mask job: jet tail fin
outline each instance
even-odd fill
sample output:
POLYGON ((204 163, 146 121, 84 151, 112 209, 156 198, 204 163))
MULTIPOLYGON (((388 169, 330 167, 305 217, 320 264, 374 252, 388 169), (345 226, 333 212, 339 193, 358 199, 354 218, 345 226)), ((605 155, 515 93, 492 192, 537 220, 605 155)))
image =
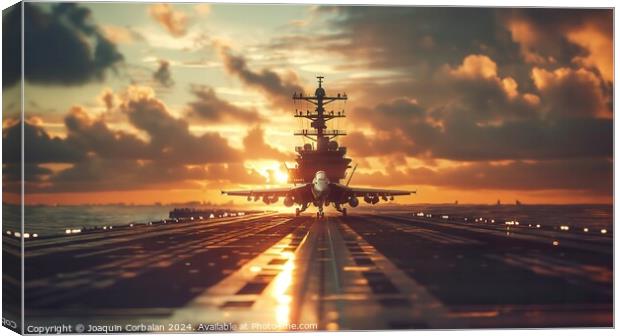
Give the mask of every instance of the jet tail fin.
POLYGON ((346 183, 346 186, 348 186, 350 182, 357 167, 357 163, 353 168, 350 175, 349 175, 348 179, 346 183))

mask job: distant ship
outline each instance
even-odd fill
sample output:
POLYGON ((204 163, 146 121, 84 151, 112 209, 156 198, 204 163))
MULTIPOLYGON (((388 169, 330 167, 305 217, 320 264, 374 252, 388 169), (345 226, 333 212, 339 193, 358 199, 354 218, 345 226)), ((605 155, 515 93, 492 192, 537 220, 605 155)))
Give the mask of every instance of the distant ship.
POLYGON ((230 217, 241 216, 247 214, 259 213, 261 211, 245 210, 217 209, 216 208, 210 209, 184 208, 175 208, 169 212, 169 218, 174 219, 203 219, 221 217, 230 217))

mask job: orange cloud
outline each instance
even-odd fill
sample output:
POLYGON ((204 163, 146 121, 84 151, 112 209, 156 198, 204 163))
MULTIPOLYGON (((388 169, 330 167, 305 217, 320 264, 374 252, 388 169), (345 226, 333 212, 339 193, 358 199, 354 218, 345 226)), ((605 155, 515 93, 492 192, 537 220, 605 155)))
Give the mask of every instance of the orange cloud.
POLYGON ((535 51, 535 47, 540 41, 539 35, 536 32, 534 27, 529 22, 518 20, 511 20, 508 24, 508 28, 511 33, 513 40, 519 43, 520 47, 520 51, 525 61, 529 63, 544 63, 547 61, 552 61, 552 58, 546 59, 541 55, 535 51))
POLYGON ((492 59, 485 55, 469 55, 464 59, 462 64, 458 68, 451 71, 452 74, 458 76, 473 78, 479 77, 487 79, 493 78, 497 77, 497 65, 492 59))
POLYGON ((602 82, 601 78, 591 71, 582 68, 577 70, 568 68, 561 68, 551 71, 542 68, 534 67, 531 72, 531 76, 537 89, 541 92, 543 100, 554 113, 559 113, 567 115, 581 115, 604 116, 610 116, 611 112, 606 104, 608 99, 601 90, 602 82))
POLYGON ((535 106, 539 104, 540 104, 540 97, 534 94, 528 93, 527 93, 523 95, 523 99, 529 104, 535 106))
POLYGON ((449 71, 454 77, 469 79, 483 79, 495 82, 499 85, 509 99, 513 99, 519 97, 518 84, 513 77, 500 78, 498 75, 498 67, 496 62, 486 55, 476 54, 467 56, 463 59, 463 63, 455 69, 450 69, 449 71))
POLYGON ((118 44, 128 44, 132 43, 137 40, 141 39, 141 36, 137 33, 125 27, 112 25, 106 25, 101 27, 102 30, 106 38, 112 42, 118 44))
POLYGON ((153 88, 146 86, 130 85, 127 90, 122 93, 124 101, 137 101, 149 99, 155 99, 155 93, 153 88))
POLYGON ((598 69, 605 80, 613 82, 613 41, 608 32, 602 31, 595 25, 588 25, 582 29, 570 32, 567 35, 568 39, 572 42, 588 50, 589 54, 586 56, 577 56, 572 61, 581 65, 598 69))
POLYGON ((589 71, 584 69, 580 69, 576 70, 568 68, 559 68, 553 71, 549 71, 545 69, 535 67, 532 70, 532 78, 536 87, 540 90, 544 90, 551 86, 556 84, 560 81, 568 79, 572 76, 574 76, 584 81, 589 82, 596 86, 601 84, 599 79, 596 75, 589 71))
POLYGON ((516 81, 512 78, 511 77, 507 77, 507 78, 502 79, 502 86, 509 98, 514 98, 518 96, 518 90, 517 92, 518 85, 516 81))
POLYGON ((110 110, 114 108, 116 106, 118 98, 110 88, 105 88, 101 93, 98 97, 97 97, 100 102, 104 104, 107 109, 110 110))
POLYGON ((167 4, 154 4, 149 7, 149 13, 153 19, 154 19, 166 29, 172 36, 177 37, 181 37, 187 33, 187 28, 188 18, 186 14, 180 11, 174 11, 171 5, 167 4))
POLYGON ((522 11, 512 12, 513 17, 509 18, 506 25, 511 34, 513 40, 519 44, 521 54, 526 62, 538 64, 559 62, 565 66, 568 62, 597 70, 606 81, 613 81, 613 20, 611 16, 612 11, 602 9, 579 12, 575 10, 567 10, 554 12, 550 10, 548 17, 532 15, 522 11), (579 50, 575 45, 584 49, 579 50))

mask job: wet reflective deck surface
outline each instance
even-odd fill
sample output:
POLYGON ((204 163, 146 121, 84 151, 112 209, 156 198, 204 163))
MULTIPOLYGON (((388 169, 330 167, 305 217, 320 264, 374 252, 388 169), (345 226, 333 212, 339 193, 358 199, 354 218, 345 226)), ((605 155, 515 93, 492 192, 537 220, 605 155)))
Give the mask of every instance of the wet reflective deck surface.
POLYGON ((231 323, 238 330, 322 329, 327 330, 414 329, 612 326, 612 235, 585 235, 503 226, 493 226, 416 217, 411 213, 356 214, 346 217, 328 216, 321 221, 309 216, 296 217, 286 214, 264 214, 160 225, 28 241, 26 247, 25 272, 26 325, 50 325, 58 323, 114 325, 162 323, 167 331, 192 331, 217 323, 231 323))

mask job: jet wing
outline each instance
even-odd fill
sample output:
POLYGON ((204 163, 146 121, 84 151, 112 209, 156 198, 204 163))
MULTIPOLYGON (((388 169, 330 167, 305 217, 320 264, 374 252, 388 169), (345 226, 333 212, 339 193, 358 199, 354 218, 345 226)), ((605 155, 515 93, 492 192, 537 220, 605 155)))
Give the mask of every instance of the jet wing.
POLYGON ((222 190, 221 193, 226 195, 235 196, 240 196, 253 197, 260 198, 265 196, 270 197, 282 197, 291 196, 299 200, 306 200, 310 201, 312 196, 311 191, 311 187, 310 183, 305 185, 301 185, 288 187, 279 188, 261 189, 238 190, 228 191, 222 190))
POLYGON ((281 188, 259 189, 221 191, 222 194, 234 196, 246 196, 248 201, 254 200, 255 201, 262 199, 265 204, 269 204, 276 203, 279 198, 284 198, 284 204, 289 207, 295 203, 300 204, 305 204, 312 201, 313 197, 310 184, 306 184, 306 185, 281 188))
POLYGON ((226 195, 235 196, 256 196, 260 197, 265 196, 277 196, 282 197, 287 195, 291 191, 297 188, 293 187, 286 187, 284 188, 258 189, 240 190, 226 191, 222 190, 221 193, 226 195))
POLYGON ((364 188, 349 187, 356 197, 363 196, 367 194, 377 194, 381 196, 395 196, 415 194, 417 192, 415 191, 396 190, 386 189, 364 188))
POLYGON ((352 195, 356 197, 362 197, 366 195, 391 196, 397 196, 415 194, 417 191, 396 190, 386 189, 366 188, 350 187, 342 184, 332 183, 332 188, 339 197, 343 198, 352 195))

